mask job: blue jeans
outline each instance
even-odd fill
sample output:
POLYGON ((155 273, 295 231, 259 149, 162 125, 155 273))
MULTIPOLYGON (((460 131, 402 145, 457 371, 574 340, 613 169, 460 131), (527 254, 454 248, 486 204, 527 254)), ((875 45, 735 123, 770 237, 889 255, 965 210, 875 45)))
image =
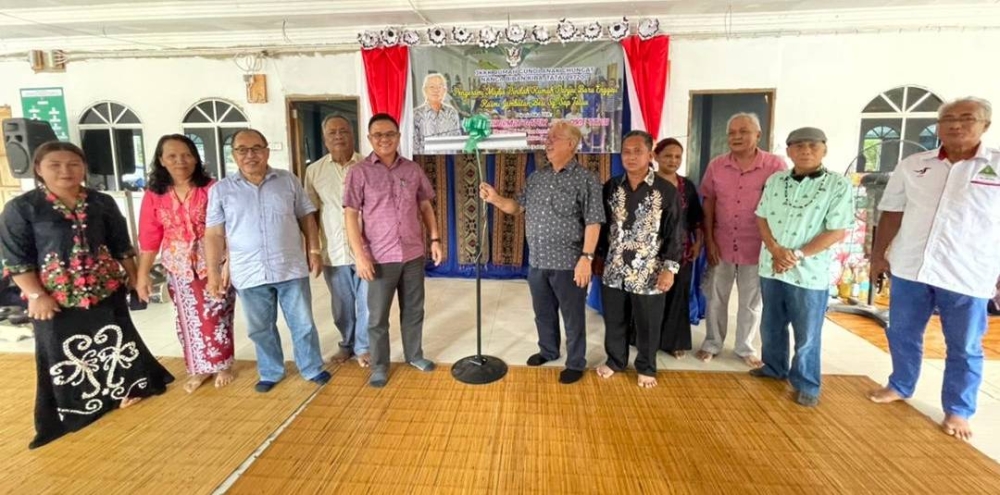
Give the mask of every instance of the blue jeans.
POLYGON ((946 360, 941 398, 944 411, 967 419, 975 413, 978 390, 982 380, 983 361, 982 340, 987 328, 987 299, 964 295, 929 285, 892 276, 891 281, 890 324, 886 332, 893 366, 888 385, 902 397, 908 398, 913 395, 922 362, 923 338, 926 326, 935 307, 939 312, 946 345, 946 360))
POLYGON ((298 279, 237 290, 247 323, 249 337, 255 343, 259 376, 262 381, 278 382, 283 378, 285 369, 281 341, 276 324, 278 304, 280 304, 285 320, 291 332, 295 362, 301 375, 307 379, 315 378, 323 369, 323 365, 318 336, 312 315, 310 286, 308 276, 298 279))
POLYGON ((361 355, 369 352, 368 323, 368 306, 367 302, 368 282, 359 278, 354 265, 324 266, 323 275, 331 295, 331 308, 335 324, 342 336, 342 340, 339 344, 340 348, 350 351, 357 355, 361 355))
POLYGON ((770 278, 760 277, 760 285, 763 304, 761 330, 763 373, 774 378, 783 379, 787 378, 796 391, 815 397, 819 397, 821 382, 821 332, 829 297, 827 290, 816 290, 803 288, 770 278), (794 340, 794 354, 789 368, 789 324, 792 328, 794 340))

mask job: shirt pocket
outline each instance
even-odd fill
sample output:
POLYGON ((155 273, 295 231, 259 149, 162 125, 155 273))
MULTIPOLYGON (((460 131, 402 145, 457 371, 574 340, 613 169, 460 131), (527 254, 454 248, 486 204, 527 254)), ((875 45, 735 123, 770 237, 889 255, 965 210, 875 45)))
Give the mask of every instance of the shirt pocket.
POLYGON ((287 200, 283 198, 276 198, 272 201, 270 201, 264 206, 265 213, 267 217, 275 220, 286 221, 290 220, 294 221, 295 219, 294 205, 290 199, 287 200))

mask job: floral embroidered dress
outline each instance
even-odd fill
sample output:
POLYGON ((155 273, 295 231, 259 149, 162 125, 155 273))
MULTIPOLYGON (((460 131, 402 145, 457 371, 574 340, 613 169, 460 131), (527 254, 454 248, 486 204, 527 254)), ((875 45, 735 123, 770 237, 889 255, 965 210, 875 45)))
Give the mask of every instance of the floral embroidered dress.
POLYGON ((0 216, 0 252, 5 273, 13 275, 36 272, 45 290, 62 306, 52 320, 33 320, 37 373, 35 415, 36 437, 28 447, 39 447, 69 432, 79 430, 120 405, 123 399, 161 394, 174 378, 147 349, 131 321, 126 301, 127 277, 119 262, 134 255, 125 220, 111 196, 84 188, 71 209, 42 187, 21 195, 9 202, 0 216))
POLYGON ((188 374, 213 374, 232 366, 234 353, 233 330, 235 291, 231 288, 222 300, 207 295, 207 273, 204 240, 209 185, 202 187, 193 187, 182 202, 172 188, 162 195, 148 191, 144 194, 139 221, 139 245, 142 252, 160 252, 160 261, 168 273, 168 289, 176 310, 176 330, 183 348, 188 374))

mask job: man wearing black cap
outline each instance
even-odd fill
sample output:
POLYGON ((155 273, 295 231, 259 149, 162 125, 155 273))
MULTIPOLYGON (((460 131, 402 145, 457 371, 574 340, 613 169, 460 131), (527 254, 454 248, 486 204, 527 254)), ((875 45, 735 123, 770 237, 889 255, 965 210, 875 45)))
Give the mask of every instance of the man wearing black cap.
POLYGON ((817 405, 820 391, 821 357, 821 331, 827 305, 832 257, 829 248, 843 239, 845 231, 853 225, 853 200, 850 183, 841 175, 828 173, 821 163, 827 152, 826 137, 821 129, 807 127, 794 130, 787 139, 788 155, 795 165, 792 170, 775 174, 766 182, 761 201, 756 209, 757 223, 766 249, 761 252, 759 270, 763 305, 761 331, 763 367, 750 371, 753 376, 789 380, 796 392, 795 401, 802 406, 811 407, 817 405), (792 327, 794 339, 794 356, 789 367, 789 323, 792 327))

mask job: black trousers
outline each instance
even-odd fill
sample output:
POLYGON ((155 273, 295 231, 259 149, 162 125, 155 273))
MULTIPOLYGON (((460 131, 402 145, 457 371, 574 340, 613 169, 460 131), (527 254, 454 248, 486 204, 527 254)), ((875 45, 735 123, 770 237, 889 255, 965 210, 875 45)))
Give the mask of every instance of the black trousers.
POLYGON ((626 369, 629 359, 629 325, 634 322, 636 333, 635 344, 638 352, 635 361, 635 368, 640 375, 656 376, 656 355, 660 343, 662 322, 664 317, 665 294, 649 295, 634 294, 619 289, 602 286, 603 315, 605 323, 605 350, 608 356, 607 365, 616 372, 626 369))
POLYGON ((561 270, 539 269, 529 268, 528 280, 535 317, 540 353, 546 360, 554 360, 559 357, 560 341, 560 331, 559 318, 560 312, 565 323, 567 355, 566 364, 567 369, 582 371, 586 368, 586 328, 585 319, 586 289, 575 285, 573 270, 561 270))

